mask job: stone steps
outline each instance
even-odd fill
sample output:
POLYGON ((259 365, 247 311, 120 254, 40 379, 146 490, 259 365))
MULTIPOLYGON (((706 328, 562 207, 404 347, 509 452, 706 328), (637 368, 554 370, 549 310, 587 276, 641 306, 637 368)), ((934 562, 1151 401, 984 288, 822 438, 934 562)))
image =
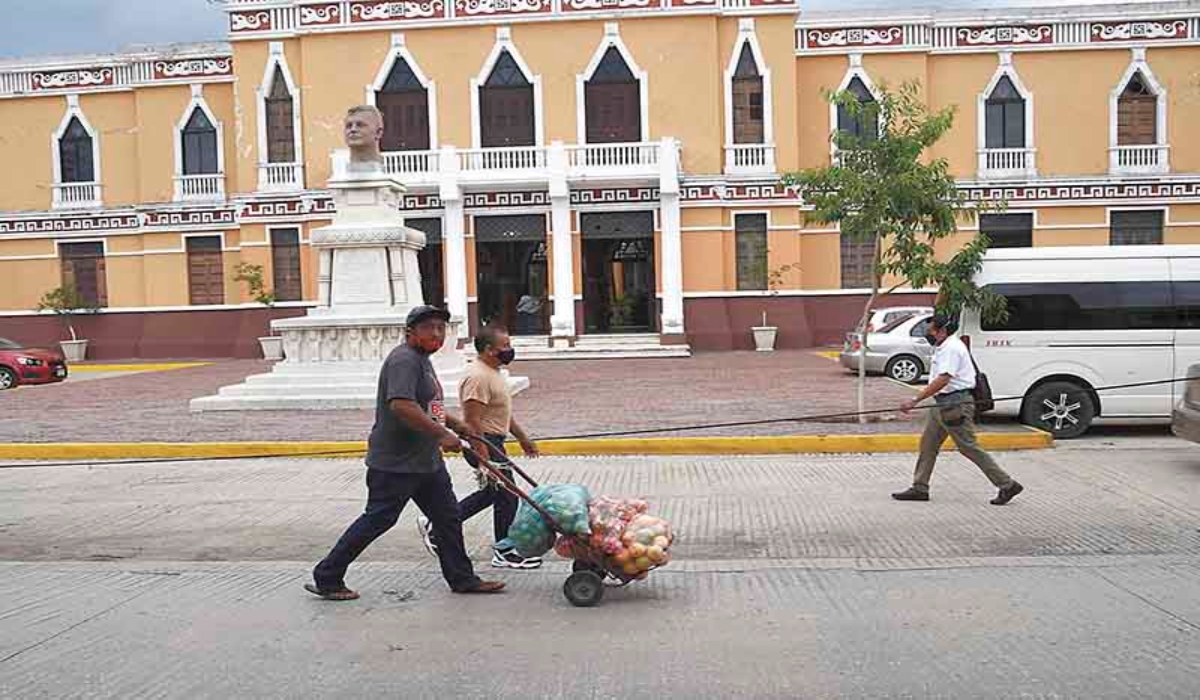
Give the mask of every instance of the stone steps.
POLYGON ((637 359, 648 358, 682 358, 691 356, 689 345, 663 345, 658 334, 605 334, 580 336, 573 347, 548 347, 548 336, 517 336, 512 339, 519 360, 637 359))

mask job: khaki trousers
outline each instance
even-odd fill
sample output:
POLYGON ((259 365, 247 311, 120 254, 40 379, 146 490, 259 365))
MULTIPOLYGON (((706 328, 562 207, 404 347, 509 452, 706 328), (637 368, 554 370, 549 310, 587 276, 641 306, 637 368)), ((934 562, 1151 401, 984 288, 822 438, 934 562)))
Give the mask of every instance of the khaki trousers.
POLYGON ((1012 479, 978 444, 975 432, 975 405, 971 399, 955 405, 935 407, 929 410, 926 425, 920 443, 920 452, 914 475, 914 487, 921 491, 928 491, 929 483, 941 446, 947 436, 951 438, 961 454, 978 466, 994 486, 1002 487, 1011 483, 1012 479))

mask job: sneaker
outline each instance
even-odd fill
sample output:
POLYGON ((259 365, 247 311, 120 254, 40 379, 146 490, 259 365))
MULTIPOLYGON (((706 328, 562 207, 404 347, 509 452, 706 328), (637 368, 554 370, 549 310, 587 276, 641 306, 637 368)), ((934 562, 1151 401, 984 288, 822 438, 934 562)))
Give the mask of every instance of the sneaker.
POLYGON ((1023 491, 1024 487, 1019 483, 1014 480, 1005 487, 1000 488, 998 495, 989 502, 994 505, 1005 505, 1010 502, 1013 498, 1023 491))
POLYGON ((438 557, 438 546, 434 540, 433 536, 431 523, 428 518, 422 515, 417 517, 417 528, 425 547, 431 556, 438 557))
POLYGON ((920 490, 914 487, 910 487, 904 491, 892 494, 892 498, 899 501, 929 501, 929 495, 928 491, 920 490))
POLYGON ((533 557, 525 558, 520 555, 514 550, 508 550, 504 552, 493 550, 493 555, 491 565, 497 568, 530 569, 534 569, 538 568, 542 565, 543 561, 541 557, 533 557))

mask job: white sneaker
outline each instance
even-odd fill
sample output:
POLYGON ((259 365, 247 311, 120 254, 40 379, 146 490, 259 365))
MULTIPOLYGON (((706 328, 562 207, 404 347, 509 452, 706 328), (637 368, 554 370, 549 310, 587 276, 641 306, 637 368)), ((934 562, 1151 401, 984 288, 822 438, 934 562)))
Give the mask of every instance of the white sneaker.
POLYGON ((427 517, 422 515, 417 517, 416 525, 425 547, 431 556, 438 557, 438 547, 433 538, 431 523, 427 517))
POLYGON ((538 568, 542 565, 543 561, 541 557, 534 557, 524 558, 514 550, 509 550, 502 553, 494 549, 491 565, 497 568, 530 569, 534 569, 538 568))

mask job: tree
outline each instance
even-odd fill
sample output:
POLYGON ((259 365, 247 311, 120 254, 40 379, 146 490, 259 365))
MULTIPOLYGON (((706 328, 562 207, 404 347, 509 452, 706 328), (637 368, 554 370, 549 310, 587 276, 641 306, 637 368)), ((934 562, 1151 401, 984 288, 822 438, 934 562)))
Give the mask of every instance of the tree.
POLYGON ((859 413, 865 410, 865 356, 867 349, 866 326, 875 304, 905 284, 915 289, 938 287, 937 311, 954 315, 967 307, 979 309, 985 318, 1002 320, 1007 311, 1004 298, 974 284, 973 276, 980 269, 989 241, 982 233, 967 242, 948 260, 939 260, 935 244, 956 234, 959 221, 971 221, 979 210, 1002 207, 1002 203, 971 201, 957 186, 944 159, 929 159, 926 151, 951 129, 956 111, 952 106, 932 114, 919 95, 919 83, 907 82, 894 92, 882 85, 875 100, 866 100, 851 91, 827 94, 828 99, 859 126, 852 131, 837 130, 832 137, 837 152, 831 166, 785 175, 785 183, 797 189, 813 210, 809 218, 822 223, 837 223, 843 235, 872 244, 871 291, 858 327, 862 337, 858 387, 859 413), (884 279, 896 282, 883 290, 884 279))
POLYGON ((264 269, 262 265, 247 263, 242 262, 235 267, 235 282, 246 282, 249 295, 258 303, 268 306, 272 306, 276 300, 275 293, 266 291, 264 277, 264 269))
POLYGON ((36 310, 40 312, 48 311, 52 312, 58 316, 70 334, 72 342, 78 340, 72 321, 74 315, 96 313, 99 309, 98 305, 83 298, 73 286, 61 286, 45 293, 37 305, 36 310))

